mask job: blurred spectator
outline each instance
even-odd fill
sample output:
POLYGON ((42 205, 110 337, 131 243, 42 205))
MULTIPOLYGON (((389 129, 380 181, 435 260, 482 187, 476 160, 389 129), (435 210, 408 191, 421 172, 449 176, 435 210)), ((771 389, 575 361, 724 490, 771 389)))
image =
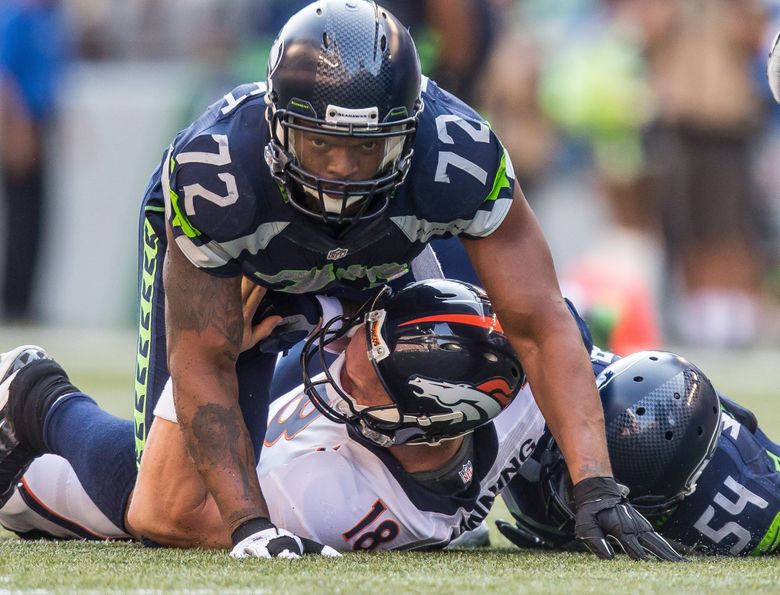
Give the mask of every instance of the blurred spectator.
POLYGON ((476 102, 475 83, 490 52, 495 29, 494 9, 490 2, 480 0, 378 0, 408 26, 418 47, 423 63, 423 71, 441 86, 472 105, 476 102))
POLYGON ((557 47, 550 48, 541 67, 540 101, 545 114, 572 140, 586 141, 591 151, 597 182, 608 203, 615 224, 638 231, 651 230, 644 193, 645 159, 641 136, 651 117, 651 96, 640 42, 632 28, 626 26, 611 2, 590 2, 587 21, 579 23, 557 47))
POLYGON ((505 6, 496 39, 476 87, 474 104, 482 110, 495 129, 503 131, 501 137, 509 153, 518 179, 527 198, 533 202, 535 196, 535 186, 542 181, 557 152, 557 132, 543 111, 539 101, 539 72, 543 54, 542 40, 537 37, 537 22, 517 10, 515 6, 505 6))
POLYGON ((750 169, 750 152, 761 124, 760 102, 752 73, 752 60, 761 43, 764 23, 761 0, 620 0, 632 10, 644 34, 652 85, 657 97, 657 126, 651 138, 651 163, 670 273, 678 285, 673 329, 680 341, 722 347, 751 345, 759 329, 759 291, 762 263, 756 240, 759 233, 758 203, 750 169))
POLYGON ((31 298, 41 240, 45 201, 44 183, 47 131, 55 106, 57 84, 66 54, 64 20, 59 0, 4 0, 0 5, 0 132, 0 162, 5 200, 4 271, 2 293, 3 305, 2 316, 10 320, 27 320, 31 314, 31 298))

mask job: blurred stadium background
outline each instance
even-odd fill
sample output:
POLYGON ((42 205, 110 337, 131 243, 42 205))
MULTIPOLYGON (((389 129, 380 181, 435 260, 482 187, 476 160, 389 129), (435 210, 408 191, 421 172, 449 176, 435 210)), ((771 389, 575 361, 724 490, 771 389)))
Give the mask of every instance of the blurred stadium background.
MULTIPOLYGON (((755 408, 771 436, 780 417, 780 193, 780 108, 772 100, 764 75, 766 55, 780 23, 780 1, 762 0, 388 0, 383 3, 409 25, 421 52, 424 70, 484 113, 511 153, 518 178, 547 235, 566 291, 588 315, 601 344, 626 352, 646 346, 661 346, 681 352, 700 365, 721 389, 755 408)), ((28 311, 21 315, 0 312, 0 350, 31 341, 49 348, 78 382, 117 414, 130 415, 134 359, 136 217, 146 180, 175 132, 237 83, 264 79, 266 54, 277 29, 305 1, 286 0, 2 0, 0 18, 15 4, 37 4, 61 11, 63 44, 57 48, 56 100, 45 130, 43 151, 46 204, 39 267, 28 272, 34 285, 28 311)), ((6 147, 15 143, 7 118, 0 134, 6 147)), ((0 235, 9 233, 6 210, 0 207, 0 235)), ((29 248, 23 243, 12 248, 19 255, 29 248)))

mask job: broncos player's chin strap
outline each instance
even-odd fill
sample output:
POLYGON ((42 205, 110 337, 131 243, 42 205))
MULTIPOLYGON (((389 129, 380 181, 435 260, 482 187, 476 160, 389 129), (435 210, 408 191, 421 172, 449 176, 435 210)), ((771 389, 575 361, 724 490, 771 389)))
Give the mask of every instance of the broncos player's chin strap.
POLYGON ((366 301, 353 316, 342 315, 325 322, 320 330, 309 338, 304 345, 300 358, 304 384, 304 392, 315 407, 322 415, 333 422, 350 425, 371 442, 380 446, 388 446, 393 443, 392 437, 376 431, 371 431, 361 419, 370 412, 381 409, 386 412, 391 407, 362 407, 357 405, 341 386, 340 375, 344 359, 343 352, 333 365, 329 366, 325 358, 326 347, 343 338, 351 338, 365 321, 366 315, 379 301, 390 295, 391 289, 386 286, 374 297, 366 301), (317 354, 324 378, 315 380, 310 373, 310 364, 317 354), (332 405, 328 389, 334 391, 337 396, 332 405))

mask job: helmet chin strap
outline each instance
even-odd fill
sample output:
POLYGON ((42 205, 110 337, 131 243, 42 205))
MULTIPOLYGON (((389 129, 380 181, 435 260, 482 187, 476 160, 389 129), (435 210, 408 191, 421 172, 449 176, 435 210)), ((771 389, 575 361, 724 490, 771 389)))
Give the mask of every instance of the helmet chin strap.
MULTIPOLYGON (((356 404, 351 397, 341 384, 341 372, 345 363, 345 353, 342 352, 333 363, 330 367, 330 371, 333 381, 341 392, 348 397, 351 403, 347 403, 347 401, 332 388, 330 384, 326 384, 326 391, 331 400, 333 407, 341 414, 347 418, 351 418, 355 416, 355 411, 360 411, 367 407, 356 404)), ((385 435, 371 429, 362 419, 359 423, 361 435, 371 442, 381 447, 388 447, 393 445, 393 439, 385 435)))
MULTIPOLYGON (((360 419, 359 424, 360 428, 358 430, 362 436, 370 442, 378 446, 385 448, 393 446, 394 442, 390 437, 375 431, 368 427, 364 421, 360 419)), ((334 403, 335 408, 342 414, 346 416, 353 416, 348 404, 342 399, 340 399, 334 403)))

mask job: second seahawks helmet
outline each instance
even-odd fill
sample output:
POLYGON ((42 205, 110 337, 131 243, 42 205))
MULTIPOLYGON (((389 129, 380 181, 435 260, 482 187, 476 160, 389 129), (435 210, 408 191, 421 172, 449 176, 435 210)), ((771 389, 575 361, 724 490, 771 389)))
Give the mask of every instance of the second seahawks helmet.
MULTIPOLYGON (((608 366, 596 379, 604 410, 608 449, 615 479, 629 489, 629 501, 648 518, 657 518, 671 511, 687 495, 694 491, 698 479, 715 451, 721 431, 719 398, 709 379, 701 370, 680 356, 673 353, 658 351, 642 351, 623 358, 608 366)), ((571 482, 558 447, 551 440, 541 482, 543 495, 552 517, 559 525, 574 517, 571 508, 571 482)))
POLYGON ((695 489, 698 478, 713 454, 720 434, 720 406, 718 396, 707 376, 698 368, 680 356, 668 352, 642 351, 619 360, 606 368, 596 379, 604 408, 608 447, 614 474, 619 482, 629 487, 631 503, 638 509, 651 515, 663 514, 695 489))

